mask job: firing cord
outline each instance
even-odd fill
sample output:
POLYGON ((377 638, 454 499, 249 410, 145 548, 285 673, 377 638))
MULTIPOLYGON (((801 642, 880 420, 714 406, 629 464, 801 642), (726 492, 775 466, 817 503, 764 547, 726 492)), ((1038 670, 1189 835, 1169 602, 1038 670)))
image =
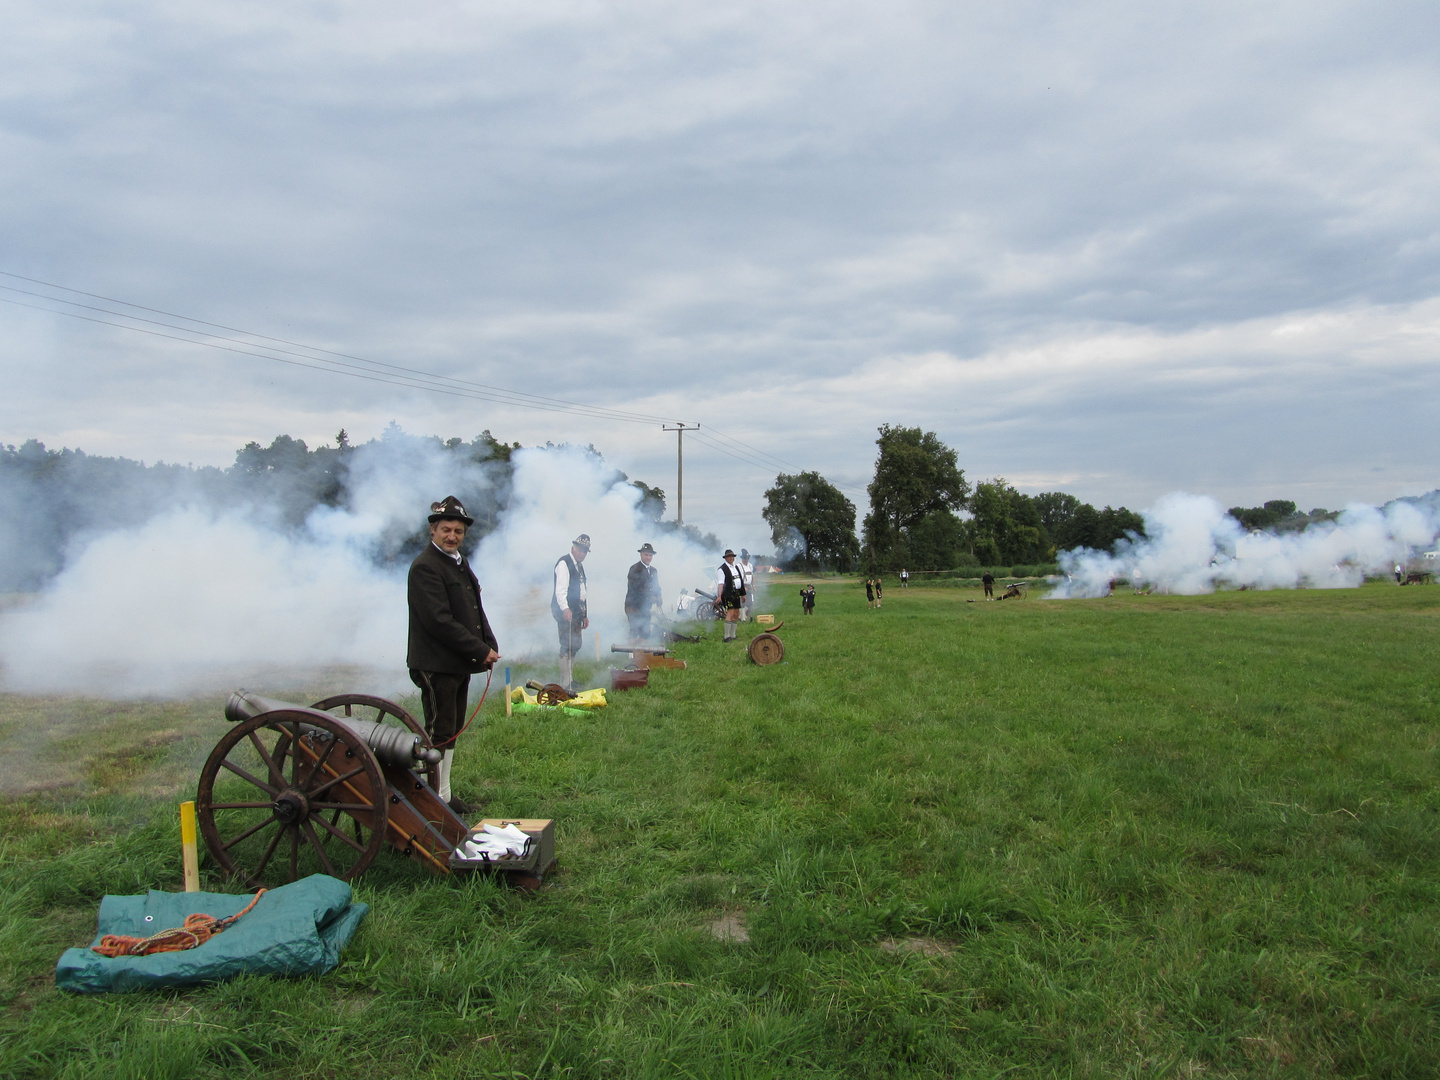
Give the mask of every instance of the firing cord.
POLYGON ((464 726, 453 736, 445 741, 432 744, 433 749, 444 749, 455 745, 459 738, 470 727, 484 703, 493 678, 494 670, 492 666, 488 673, 485 688, 479 701, 464 726))

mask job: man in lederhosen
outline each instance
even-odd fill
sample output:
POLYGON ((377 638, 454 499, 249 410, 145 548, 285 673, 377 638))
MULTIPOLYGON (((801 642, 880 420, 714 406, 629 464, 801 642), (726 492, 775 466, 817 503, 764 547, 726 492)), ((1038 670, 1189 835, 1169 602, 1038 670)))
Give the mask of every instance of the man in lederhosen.
POLYGON ((430 541, 410 566, 407 585, 409 616, 407 664, 412 681, 420 689, 426 731, 434 745, 442 750, 437 793, 459 814, 469 813, 471 808, 452 796, 450 774, 455 740, 463 726, 471 673, 490 669, 499 657, 498 644, 481 605, 479 581, 460 549, 467 527, 474 522, 457 499, 451 496, 431 505, 429 520, 430 541))
POLYGON ((742 569, 735 564, 735 551, 727 548, 724 554, 724 562, 717 568, 716 591, 725 612, 724 640, 728 642, 736 639, 740 611, 744 604, 746 589, 742 569))
POLYGON ((627 574, 627 589, 624 604, 632 644, 641 644, 651 639, 653 610, 662 605, 662 596, 658 578, 658 572, 651 564, 655 551, 651 543, 647 542, 638 551, 640 560, 631 566, 627 574))
POLYGON ((552 614, 558 626, 560 684, 573 693, 577 690, 573 675, 573 661, 582 644, 582 633, 588 626, 588 599, 583 561, 590 551, 590 537, 582 532, 572 543, 569 553, 558 560, 554 568, 554 584, 551 600, 552 614))

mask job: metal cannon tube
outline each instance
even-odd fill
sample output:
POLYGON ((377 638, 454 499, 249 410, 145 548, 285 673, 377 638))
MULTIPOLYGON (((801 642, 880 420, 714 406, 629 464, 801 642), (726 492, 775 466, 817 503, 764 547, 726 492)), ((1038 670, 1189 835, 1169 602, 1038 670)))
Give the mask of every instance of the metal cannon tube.
MULTIPOLYGON (((394 725, 339 716, 292 703, 260 696, 241 689, 233 693, 225 706, 224 715, 230 722, 241 722, 266 713, 280 710, 307 713, 343 724, 358 735, 382 763, 408 769, 420 764, 437 764, 442 758, 441 751, 422 746, 420 738, 408 729, 394 725)), ((310 728, 302 722, 302 729, 310 728)))

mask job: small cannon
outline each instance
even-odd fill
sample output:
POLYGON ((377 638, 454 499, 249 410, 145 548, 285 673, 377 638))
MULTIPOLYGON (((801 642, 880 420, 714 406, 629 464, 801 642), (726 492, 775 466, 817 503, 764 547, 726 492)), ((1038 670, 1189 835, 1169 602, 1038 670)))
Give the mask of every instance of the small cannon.
POLYGON ((518 884, 535 888, 553 861, 553 826, 539 831, 523 855, 504 859, 467 859, 461 849, 473 831, 431 788, 442 753, 431 745, 422 725, 402 707, 381 698, 355 694, 335 695, 307 707, 237 690, 224 709, 233 726, 216 745, 202 771, 195 800, 200 829, 209 853, 226 872, 255 888, 320 872, 348 881, 363 872, 386 843, 439 874, 478 869, 506 870, 518 884), (375 710, 372 718, 355 717, 356 708, 375 710))
POLYGON ((631 658, 631 667, 645 669, 659 668, 686 668, 686 662, 673 657, 673 650, 661 647, 621 645, 612 645, 611 652, 629 654, 631 658))

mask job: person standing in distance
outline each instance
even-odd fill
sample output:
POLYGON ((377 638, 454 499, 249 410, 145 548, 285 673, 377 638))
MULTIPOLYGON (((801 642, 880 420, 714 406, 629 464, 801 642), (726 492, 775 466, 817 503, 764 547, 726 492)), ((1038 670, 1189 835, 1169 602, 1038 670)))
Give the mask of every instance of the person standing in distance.
POLYGON ((433 745, 442 750, 437 793, 457 814, 468 814, 472 808, 452 796, 450 776, 455 740, 463 725, 471 673, 490 669, 499 658, 498 644, 484 612, 477 576, 460 550, 467 527, 474 523, 457 498, 450 496, 432 505, 428 520, 430 541, 410 566, 407 583, 409 618, 407 665, 412 682, 420 689, 425 728, 433 745))
POLYGON ((552 615, 556 621, 559 641, 560 684, 572 693, 578 690, 573 676, 573 661, 581 646, 583 631, 588 628, 588 598, 585 573, 582 564, 590 550, 591 543, 588 534, 581 533, 572 543, 569 553, 557 560, 554 569, 554 585, 551 601, 552 615))
POLYGON ((735 552, 728 547, 724 553, 724 560, 717 570, 716 583, 716 592, 725 613, 724 641, 728 642, 736 639, 739 617, 746 593, 743 571, 735 565, 735 552))
POLYGON ((902 568, 900 575, 901 588, 903 589, 908 587, 909 574, 907 569, 902 568))
POLYGON ((982 577, 982 582, 985 598, 993 600, 993 590, 995 578, 992 572, 987 568, 982 577))
POLYGON ((745 600, 743 610, 743 617, 747 622, 753 617, 754 595, 754 566, 751 562, 748 550, 742 547, 739 559, 738 566, 741 571, 745 588, 745 600))
POLYGON ((623 607, 629 624, 631 643, 637 645, 651 639, 653 610, 662 605, 662 595, 658 579, 658 572, 651 564, 655 551, 651 543, 647 542, 638 550, 640 560, 631 566, 627 574, 627 591, 623 607))

